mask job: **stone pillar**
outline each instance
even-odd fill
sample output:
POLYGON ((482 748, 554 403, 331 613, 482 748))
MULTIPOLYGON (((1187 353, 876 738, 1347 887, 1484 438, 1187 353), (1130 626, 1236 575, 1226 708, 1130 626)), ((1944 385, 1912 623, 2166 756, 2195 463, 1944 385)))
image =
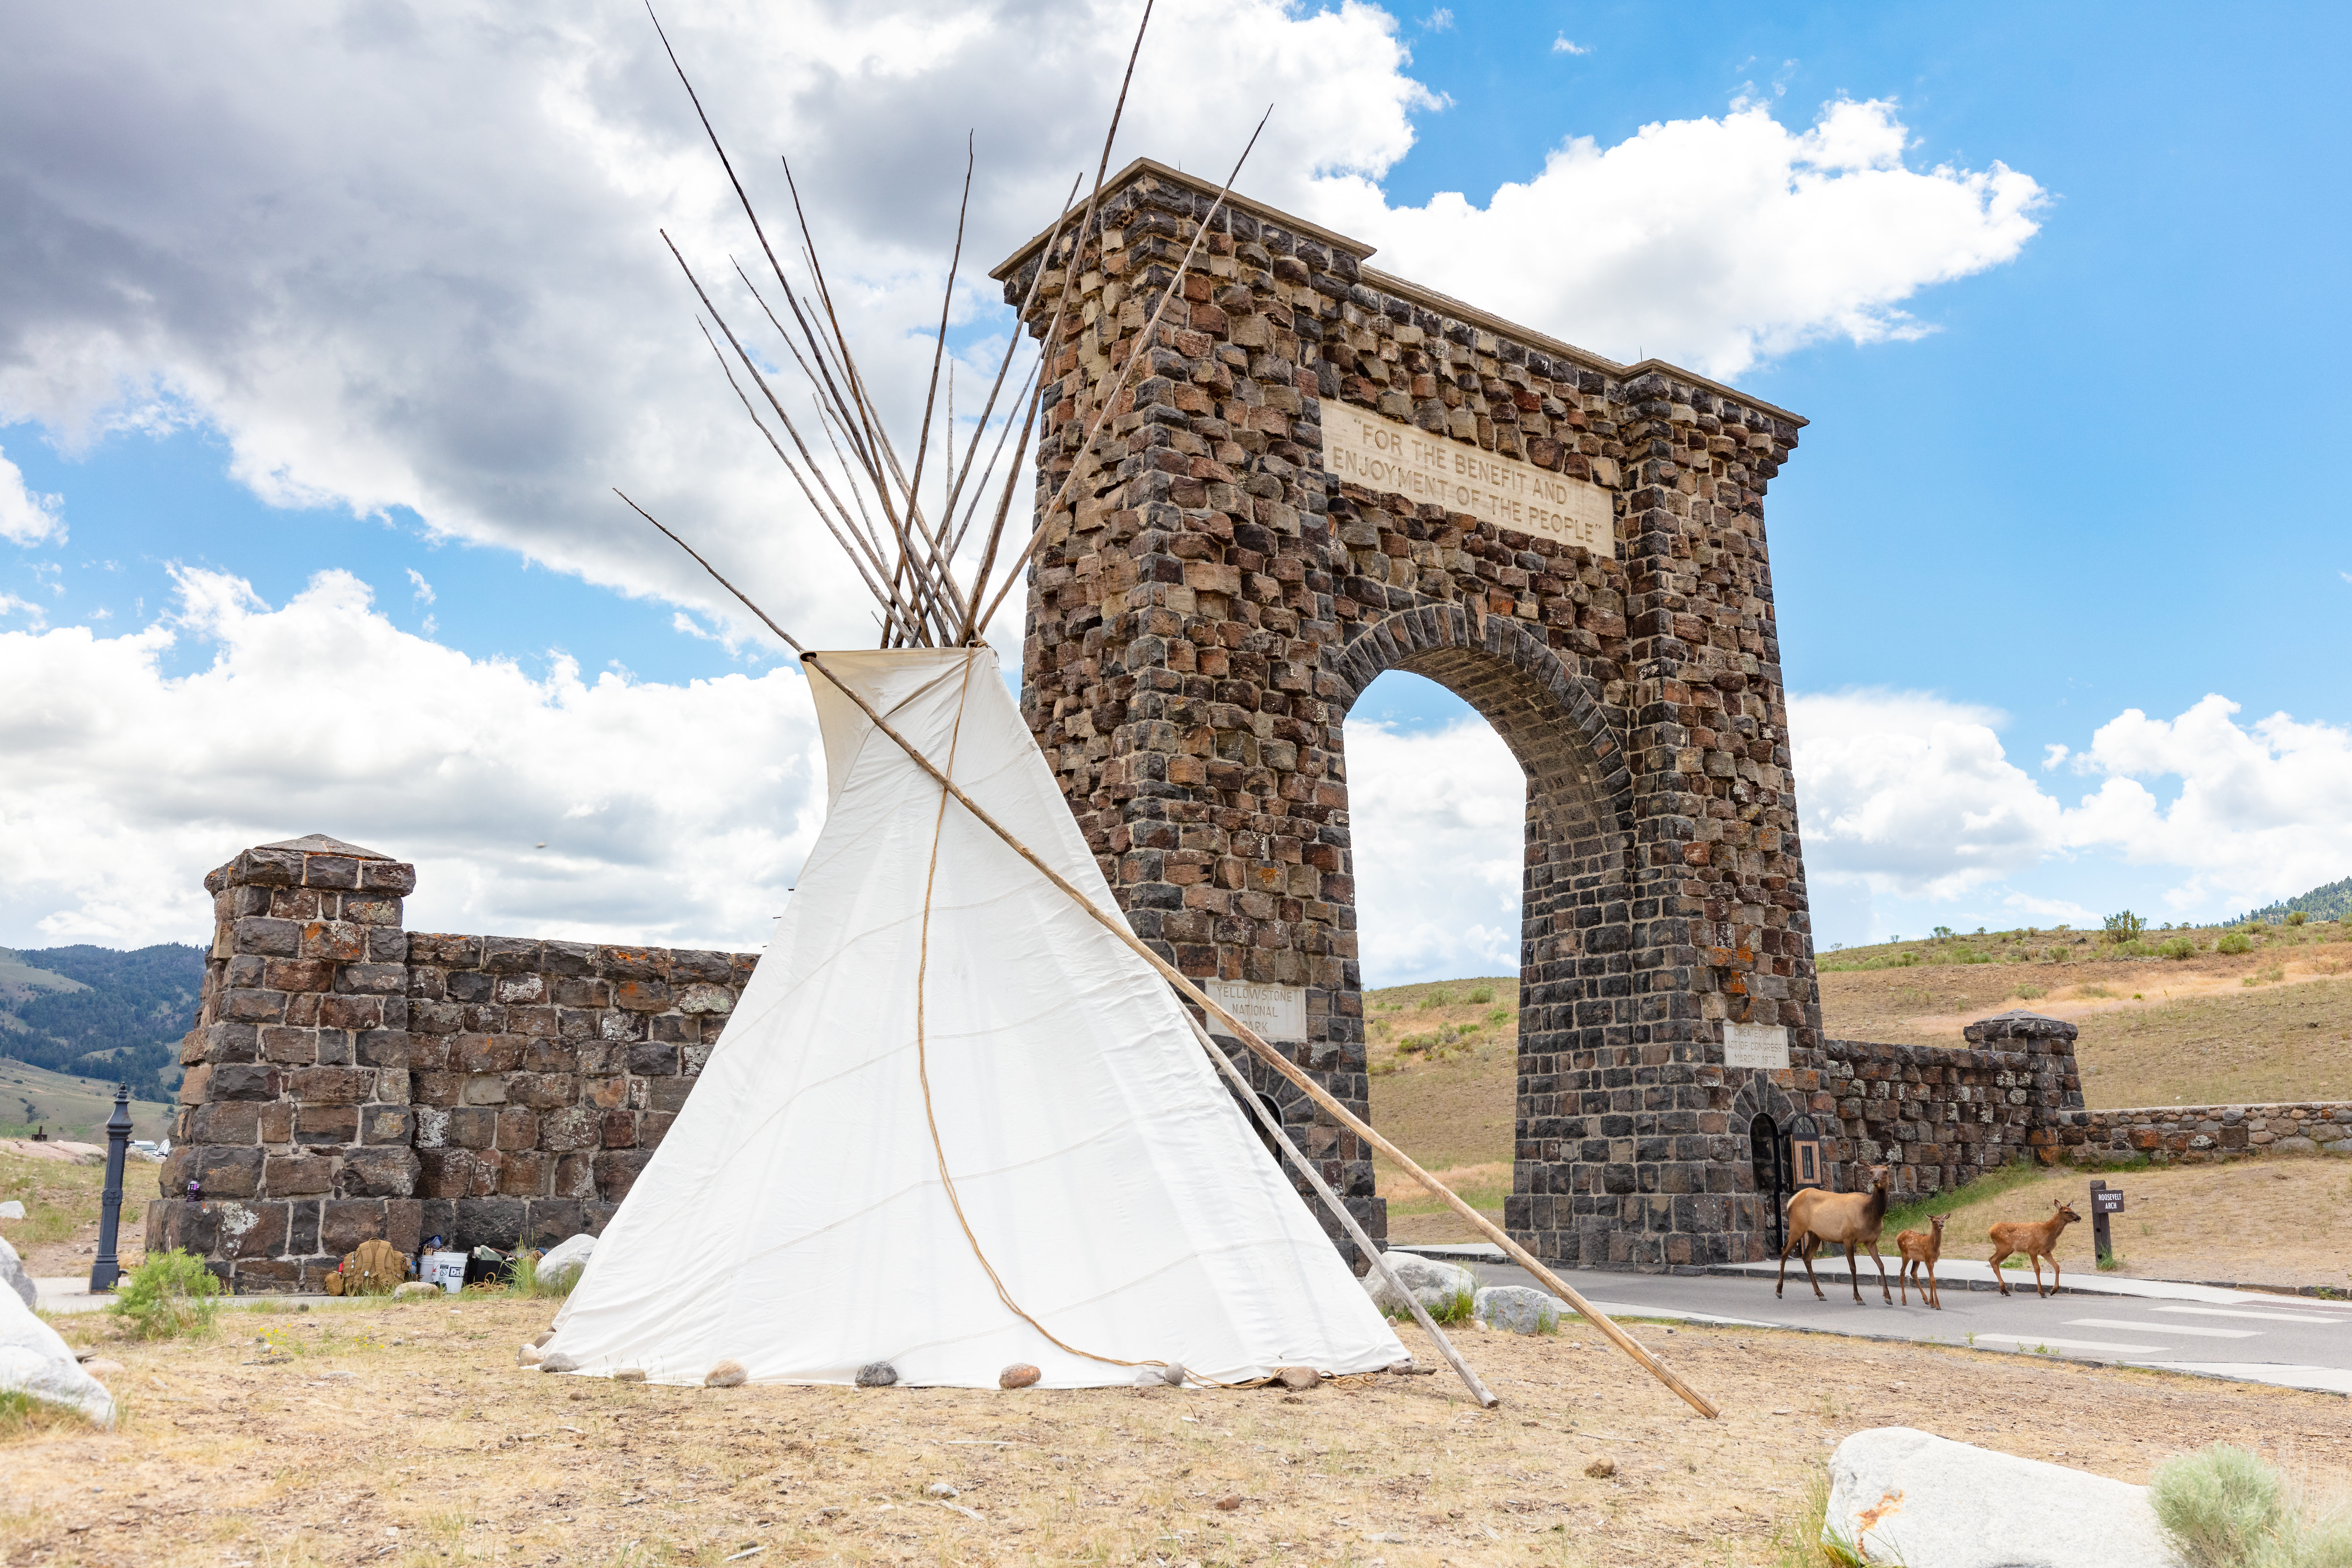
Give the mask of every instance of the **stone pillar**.
POLYGON ((184 1080, 172 1153, 146 1222, 149 1249, 181 1247, 203 1257, 237 1290, 314 1289, 340 1258, 364 1240, 382 1237, 404 1253, 419 1246, 418 1167, 410 1097, 406 937, 401 900, 415 888, 414 867, 320 835, 251 848, 205 878, 215 904, 215 926, 196 1024, 183 1043, 184 1080))
MULTIPOLYGON (((1098 466, 1054 517, 1034 574, 1024 647, 1024 710, 1135 932, 1188 976, 1303 992, 1304 1039, 1278 1042, 1357 1116, 1368 1114, 1368 1087, 1342 783, 1334 743, 1341 717, 1320 654, 1341 642, 1324 553, 1329 535, 1313 435, 1295 424, 1316 384, 1288 300, 1309 275, 1286 238, 1276 258, 1246 216, 1233 235, 1219 234, 1167 319, 1166 340, 1114 402, 1098 466)), ((1068 302, 1062 337, 1048 347, 1046 413, 1039 445, 1039 505, 1061 482, 1191 234, 1192 189, 1122 178, 1077 255, 1052 258, 1029 327, 1041 333, 1055 302, 1068 302)), ((1376 1244, 1387 1235, 1369 1152, 1275 1072, 1230 1042, 1229 1048, 1376 1244)), ((1039 264, 1034 256, 1006 284, 1014 303, 1039 264)), ((1343 1254, 1355 1250, 1324 1217, 1343 1254)))

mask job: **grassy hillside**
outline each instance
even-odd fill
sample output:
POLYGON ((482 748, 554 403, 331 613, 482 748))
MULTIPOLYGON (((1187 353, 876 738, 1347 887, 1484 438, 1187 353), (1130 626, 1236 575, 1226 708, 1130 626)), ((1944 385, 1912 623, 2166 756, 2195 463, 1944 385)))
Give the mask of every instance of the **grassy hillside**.
POLYGON ((2125 942, 2064 929, 1982 932, 1823 952, 1819 957, 1825 1029, 1832 1037, 1957 1047, 1965 1024, 1992 1012, 2021 1007, 2076 1023, 2086 1101, 2095 1107, 2352 1098, 2352 924, 2307 921, 2149 931, 2125 942))
MULTIPOLYGON (((1967 1022, 2018 1006, 2075 1022, 2086 1101, 2094 1107, 2352 1099, 2352 924, 2310 921, 2150 931, 2123 941, 2061 929, 1950 935, 1820 954, 1825 1029, 1833 1037, 1960 1047, 1967 1022)), ((1497 1220, 1510 1183, 1517 1057, 1517 980, 1507 975, 1415 984, 1367 993, 1365 1003, 1374 1124, 1497 1220)), ((1466 1239, 1469 1227, 1381 1161, 1377 1190, 1391 1200, 1391 1232, 1397 1240, 1466 1239)))
MULTIPOLYGON (((27 1137, 37 1128, 45 1128, 50 1137, 104 1144, 104 1126, 111 1112, 115 1089, 114 1081, 60 1073, 0 1058, 0 1138, 27 1137)), ((173 1106, 152 1096, 141 1098, 135 1090, 131 1109, 135 1138, 160 1140, 169 1132, 173 1106)))
MULTIPOLYGON (((1365 994, 1372 1123, 1419 1163, 1499 1224, 1510 1181, 1516 1082, 1517 984, 1515 975, 1401 986, 1365 994)), ((1467 1239, 1470 1227, 1383 1160, 1376 1163, 1377 1191, 1390 1201, 1391 1236, 1398 1241, 1467 1239)))
POLYGON ((191 1025, 203 975, 203 950, 184 944, 159 944, 129 952, 82 945, 20 952, 0 951, 0 1055, 66 1074, 105 1077, 131 1083, 135 1097, 166 1099, 178 1083, 177 1045, 191 1025))

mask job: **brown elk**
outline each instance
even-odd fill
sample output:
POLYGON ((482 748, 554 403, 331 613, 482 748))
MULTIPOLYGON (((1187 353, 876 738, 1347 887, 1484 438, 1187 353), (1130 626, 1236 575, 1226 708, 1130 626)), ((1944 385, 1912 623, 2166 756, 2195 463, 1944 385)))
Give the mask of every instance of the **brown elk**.
POLYGON ((2039 1223, 2011 1222, 1992 1225, 1988 1234, 1996 1250, 1990 1262, 2002 1295, 2011 1293, 2000 1273, 2002 1262, 2014 1253, 2025 1253, 2033 1266, 2038 1298, 2045 1294, 2042 1287, 2040 1266, 2042 1258, 2048 1257, 2053 1272, 2049 1294, 2057 1292, 2061 1270, 2053 1248, 2065 1226, 2081 1218, 2064 1200, 2053 1201, 2053 1216, 2039 1223))
POLYGON ((1898 1289, 1904 1304, 1907 1305, 1907 1284, 1924 1268, 1923 1301, 1940 1310, 1940 1300, 1935 1272, 1939 1257, 1944 1226, 1950 1215, 1928 1215, 1928 1231, 1906 1230, 1898 1235, 1895 1243, 1904 1263, 1898 1273, 1898 1289))
POLYGON ((1847 1258, 1855 1303, 1862 1304, 1855 1247, 1866 1247, 1877 1268, 1885 1304, 1894 1304, 1894 1293, 1886 1282, 1878 1241, 1888 1201, 1888 1166, 1870 1166, 1871 1185, 1865 1193, 1838 1194, 1811 1187, 1793 1194, 1786 1202, 1788 1245, 1782 1252, 1775 1298, 1780 1297, 1785 1282, 1787 1258, 1792 1251, 1799 1251, 1817 1299, 1826 1300, 1813 1273, 1812 1258, 1815 1246, 1843 1247, 1847 1258))

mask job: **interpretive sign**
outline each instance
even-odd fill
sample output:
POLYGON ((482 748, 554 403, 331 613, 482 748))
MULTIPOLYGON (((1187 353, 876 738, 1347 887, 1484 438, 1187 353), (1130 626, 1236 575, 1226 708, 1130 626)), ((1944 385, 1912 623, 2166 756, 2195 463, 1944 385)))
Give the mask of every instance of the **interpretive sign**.
POLYGON ((1723 1026, 1724 1063, 1726 1067, 1784 1071, 1790 1067, 1789 1030, 1784 1026, 1726 1022, 1723 1026))
MULTIPOLYGON (((1303 988, 1264 983, 1217 980, 1208 982, 1203 988, 1211 998, 1269 1043, 1299 1043, 1307 1039, 1306 995, 1303 988)), ((1224 1026, 1212 1015, 1207 1023, 1213 1035, 1227 1035, 1224 1026)))
POLYGON ((1331 476, 1368 489, 1400 494, 1417 503, 1433 503, 1505 529, 1549 538, 1615 559, 1615 530, 1610 492, 1587 480, 1554 473, 1517 458, 1494 453, 1327 398, 1322 405, 1323 464, 1331 476))

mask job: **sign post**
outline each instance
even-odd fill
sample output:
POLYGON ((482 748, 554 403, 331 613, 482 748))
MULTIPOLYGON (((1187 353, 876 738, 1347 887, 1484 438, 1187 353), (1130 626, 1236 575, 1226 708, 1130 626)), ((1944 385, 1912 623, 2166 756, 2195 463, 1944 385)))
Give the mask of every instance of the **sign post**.
POLYGON ((2090 1184, 2095 1254, 2099 1267, 2107 1268, 2114 1264, 2114 1256, 2111 1239, 2109 1215, 2125 1212, 2125 1194, 2119 1190, 2109 1189, 2102 1180, 2094 1179, 2090 1184))

